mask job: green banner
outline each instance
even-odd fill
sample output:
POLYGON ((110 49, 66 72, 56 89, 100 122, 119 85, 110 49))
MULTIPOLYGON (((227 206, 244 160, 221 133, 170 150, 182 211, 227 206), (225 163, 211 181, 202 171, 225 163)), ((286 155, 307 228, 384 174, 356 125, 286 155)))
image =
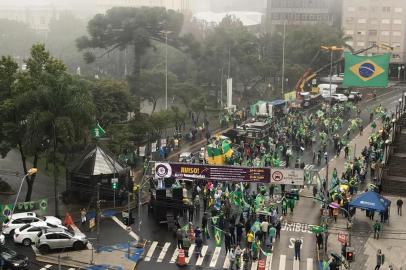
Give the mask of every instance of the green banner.
POLYGON ((217 247, 221 247, 222 233, 222 232, 218 227, 214 226, 214 235, 215 243, 217 247))
POLYGON ((343 85, 347 87, 387 87, 388 83, 388 74, 389 66, 390 54, 386 54, 371 56, 362 56, 354 55, 350 53, 344 53, 345 63, 345 67, 344 80, 343 85))
MULTIPOLYGON (((48 205, 48 200, 47 198, 35 201, 23 202, 17 203, 17 204, 15 208, 14 213, 28 212, 32 211, 38 213, 36 214, 44 215, 46 212, 48 205)), ((13 204, 3 204, 5 205, 0 205, 0 220, 5 220, 11 213, 13 208, 13 204)))

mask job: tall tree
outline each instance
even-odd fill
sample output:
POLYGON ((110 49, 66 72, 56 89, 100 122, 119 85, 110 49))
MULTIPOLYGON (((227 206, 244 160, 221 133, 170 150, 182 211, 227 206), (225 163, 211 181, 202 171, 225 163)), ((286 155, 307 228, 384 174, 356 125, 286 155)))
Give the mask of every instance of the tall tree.
MULTIPOLYGON (((77 45, 80 50, 95 49, 97 48, 105 51, 102 56, 118 49, 123 50, 132 46, 134 52, 133 67, 133 72, 131 78, 131 89, 133 93, 137 94, 139 90, 139 78, 141 67, 141 57, 152 44, 151 41, 154 40, 164 43, 166 35, 164 33, 170 31, 173 38, 179 35, 183 22, 183 16, 175 11, 162 8, 149 8, 147 7, 137 8, 116 7, 107 11, 106 14, 99 14, 89 21, 88 26, 89 37, 83 36, 77 40, 77 45)), ((92 62, 97 58, 88 50, 85 55, 87 62, 92 62)))

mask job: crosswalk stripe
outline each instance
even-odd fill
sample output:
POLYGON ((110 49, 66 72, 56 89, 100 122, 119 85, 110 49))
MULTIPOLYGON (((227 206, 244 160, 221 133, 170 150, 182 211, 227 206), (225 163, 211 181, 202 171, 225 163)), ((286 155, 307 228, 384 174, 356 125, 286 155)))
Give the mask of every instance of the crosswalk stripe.
POLYGON ((243 270, 244 268, 244 263, 243 256, 245 249, 243 249, 240 257, 240 270, 243 270))
POLYGON ((196 266, 201 266, 203 262, 205 256, 208 249, 208 246, 206 245, 205 244, 202 248, 201 253, 201 257, 199 257, 196 263, 196 266))
POLYGON ((286 255, 282 255, 281 254, 279 264, 279 268, 277 269, 281 270, 285 270, 286 262, 286 255))
POLYGON ((188 264, 190 260, 190 259, 193 255, 194 247, 195 249, 195 244, 191 244, 191 246, 189 248, 188 253, 188 257, 186 257, 185 262, 188 264))
POLYGON ((162 262, 169 248, 169 247, 171 244, 170 242, 166 242, 164 245, 164 246, 157 260, 157 262, 162 262))
POLYGON ((75 268, 70 268, 67 270, 75 270, 75 268))
POLYGON ((307 270, 313 270, 313 258, 307 258, 307 270))
POLYGON ((155 240, 151 245, 150 249, 149 249, 147 254, 144 260, 145 261, 150 261, 154 252, 154 251, 156 248, 158 244, 157 240, 156 242, 155 240))
POLYGON ((47 265, 45 265, 44 268, 48 269, 52 267, 54 265, 49 264, 47 265))
POLYGON ((272 260, 273 254, 270 254, 270 255, 266 257, 266 268, 264 269, 268 270, 271 270, 272 264, 272 260))
POLYGON ((178 253, 178 248, 176 248, 171 258, 170 263, 175 263, 178 253))
POLYGON ((221 249, 221 247, 216 247, 211 260, 210 263, 210 265, 209 266, 214 268, 216 265, 221 249))
POLYGON ((230 263, 229 256, 226 256, 229 254, 226 254, 225 259, 223 266, 223 269, 228 269, 230 267, 230 263))
POLYGON ((294 260, 293 263, 293 270, 299 270, 299 260, 294 260))
POLYGON ((253 261, 251 265, 251 270, 257 270, 258 266, 258 260, 254 261, 253 261))

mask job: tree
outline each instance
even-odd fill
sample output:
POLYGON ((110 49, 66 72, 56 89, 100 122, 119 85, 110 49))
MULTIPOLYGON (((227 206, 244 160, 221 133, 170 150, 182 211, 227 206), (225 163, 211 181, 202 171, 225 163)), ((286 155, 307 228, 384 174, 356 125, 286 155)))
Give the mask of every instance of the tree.
POLYGON ((127 120, 128 113, 136 111, 134 98, 130 93, 128 85, 126 82, 113 80, 97 80, 88 82, 95 108, 95 115, 98 122, 104 127, 108 128, 109 125, 113 123, 120 123, 127 120))
MULTIPOLYGON (((157 69, 152 69, 150 70, 145 70, 141 71, 140 78, 140 94, 139 92, 140 97, 151 102, 152 104, 152 110, 151 114, 155 113, 156 106, 158 99, 165 98, 165 71, 157 69)), ((172 73, 168 72, 168 88, 172 88, 172 84, 176 81, 176 76, 172 73)))
MULTIPOLYGON (((58 201, 57 190, 57 163, 56 156, 59 145, 71 144, 78 136, 83 135, 83 129, 88 127, 92 118, 93 104, 89 93, 82 83, 66 73, 66 68, 62 62, 51 56, 42 43, 32 46, 30 56, 26 61, 28 71, 18 72, 15 63, 8 57, 3 57, 0 63, 1 84, 0 91, 3 98, 0 104, 1 125, 2 153, 6 153, 16 146, 20 152, 24 173, 27 174, 27 155, 33 156, 33 166, 37 168, 39 156, 49 148, 53 150, 56 210, 58 201)), ((27 187, 26 201, 31 200, 35 176, 26 177, 27 187)))
MULTIPOLYGON (((118 49, 123 50, 128 47, 132 47, 134 52, 133 67, 133 74, 130 79, 132 92, 137 93, 140 91, 139 86, 139 78, 141 67, 141 57, 151 45, 151 41, 155 40, 162 43, 165 42, 165 37, 164 32, 168 31, 172 32, 171 36, 176 37, 180 32, 183 22, 183 16, 175 11, 162 8, 149 8, 147 7, 137 8, 116 7, 107 11, 106 14, 99 14, 89 21, 88 26, 89 37, 85 36, 77 39, 77 45, 80 50, 93 49, 99 48, 106 51, 102 56, 118 49)), ((84 55, 86 60, 90 62, 94 61, 97 57, 89 51, 86 51, 84 55)))

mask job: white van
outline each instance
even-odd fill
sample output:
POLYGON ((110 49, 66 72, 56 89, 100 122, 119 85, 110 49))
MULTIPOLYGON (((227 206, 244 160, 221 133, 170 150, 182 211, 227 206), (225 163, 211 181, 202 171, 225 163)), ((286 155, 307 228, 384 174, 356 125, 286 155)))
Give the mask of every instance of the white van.
MULTIPOLYGON (((320 92, 323 98, 326 98, 330 97, 330 84, 319 84, 318 86, 319 90, 319 94, 320 92)), ((339 85, 333 84, 331 86, 331 95, 335 94, 338 86, 339 85)))

